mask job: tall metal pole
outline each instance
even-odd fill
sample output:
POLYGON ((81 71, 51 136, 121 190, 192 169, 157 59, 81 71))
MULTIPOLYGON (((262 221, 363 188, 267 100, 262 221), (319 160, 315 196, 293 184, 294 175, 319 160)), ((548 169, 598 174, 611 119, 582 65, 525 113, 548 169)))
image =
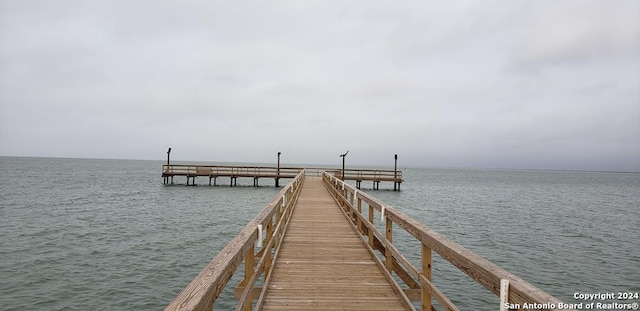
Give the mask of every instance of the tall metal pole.
POLYGON ((342 157, 342 171, 341 180, 344 181, 345 177, 345 161, 346 155, 347 155, 349 151, 347 151, 347 152, 339 156, 342 157))
POLYGON ((395 161, 394 168, 394 191, 396 191, 399 184, 397 181, 397 164, 398 156, 396 153, 394 156, 395 161))
POLYGON ((395 161, 394 170, 394 178, 397 178, 397 164, 398 156, 396 153, 394 156, 395 161))
POLYGON ((345 160, 346 156, 342 156, 342 171, 341 178, 344 182, 345 174, 345 160))
POLYGON ((280 167, 280 158, 281 152, 278 152, 277 155, 278 158, 277 163, 277 169, 275 185, 277 187, 279 187, 279 183, 280 167))
MULTIPOLYGON (((168 148, 167 155, 167 164, 166 168, 163 173, 164 181, 164 183, 165 185, 169 183, 169 175, 170 156, 171 148, 168 148)), ((173 176, 170 177, 173 179, 173 176)))

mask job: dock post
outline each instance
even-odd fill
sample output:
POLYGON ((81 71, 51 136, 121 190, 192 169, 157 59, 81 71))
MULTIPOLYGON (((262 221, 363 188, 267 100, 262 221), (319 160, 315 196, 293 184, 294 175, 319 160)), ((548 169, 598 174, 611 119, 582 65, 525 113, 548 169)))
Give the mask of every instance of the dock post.
POLYGON ((167 167, 169 168, 170 163, 170 159, 171 147, 169 147, 167 153, 167 167))
POLYGON ((277 168, 275 180, 275 187, 279 187, 279 183, 280 167, 280 158, 281 152, 278 152, 277 155, 278 158, 277 163, 277 168))
MULTIPOLYGON (((167 173, 169 172, 170 168, 170 155, 171 149, 169 146, 167 153, 167 173)), ((165 175, 165 180, 164 184, 166 185, 168 183, 169 179, 168 180, 168 175, 165 175)), ((173 174, 171 177, 173 178, 173 174)), ((172 183, 173 185, 173 180, 172 183)))
MULTIPOLYGON (((272 221, 273 223, 273 217, 267 222, 266 231, 266 237, 264 243, 266 245, 274 238, 273 235, 273 230, 274 232, 272 221)), ((265 268, 263 269, 265 270, 264 277, 267 278, 271 269, 272 254, 271 249, 267 249, 266 254, 265 268)))
POLYGON ((397 182, 397 164, 398 156, 396 153, 394 156, 395 161, 394 168, 394 191, 396 191, 396 187, 400 185, 397 182))
MULTIPOLYGON (((432 279, 432 253, 430 248, 426 244, 422 243, 422 272, 427 279, 430 280, 432 279)), ((422 311, 432 311, 431 300, 431 294, 428 288, 422 288, 422 293, 421 297, 422 305, 422 311)))
MULTIPOLYGON (((359 214, 362 215, 362 199, 357 197, 357 195, 356 194, 357 202, 357 209, 359 214)), ((360 217, 357 217, 357 227, 360 232, 364 233, 363 230, 362 221, 360 217)))
POLYGON ((345 160, 347 153, 348 155, 349 149, 347 152, 339 156, 340 157, 342 157, 342 171, 341 178, 340 178, 343 182, 345 179, 345 160))
MULTIPOLYGON (((370 224, 374 224, 374 207, 370 204, 368 202, 369 206, 368 216, 369 222, 370 224)), ((373 230, 368 229, 368 242, 370 247, 373 248, 375 244, 374 243, 374 239, 373 230)))
MULTIPOLYGON (((392 230, 392 226, 393 222, 392 222, 391 218, 385 216, 386 238, 387 242, 392 243, 393 237, 392 230)), ((392 252, 390 247, 386 247, 385 250, 385 265, 388 271, 392 271, 393 267, 393 259, 392 252)))
MULTIPOLYGON (((242 288, 250 285, 249 282, 253 274, 255 265, 255 242, 249 246, 245 253, 244 264, 244 278, 240 283, 242 288)), ((247 299, 249 302, 253 301, 252 295, 252 291, 249 291, 249 295, 247 299)), ((250 302, 245 308, 245 310, 252 310, 252 305, 250 302)))

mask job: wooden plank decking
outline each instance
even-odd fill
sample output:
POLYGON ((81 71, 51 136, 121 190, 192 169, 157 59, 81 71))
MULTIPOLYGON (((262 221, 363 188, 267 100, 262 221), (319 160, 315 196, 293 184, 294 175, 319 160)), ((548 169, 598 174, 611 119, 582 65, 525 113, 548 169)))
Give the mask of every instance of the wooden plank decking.
POLYGON ((210 310, 240 265, 244 261, 244 280, 236 286, 237 310, 263 309, 268 310, 416 310, 406 293, 413 299, 421 299, 421 310, 432 310, 432 298, 447 310, 459 310, 432 280, 432 251, 437 254, 504 301, 499 306, 533 304, 545 306, 540 310, 556 310, 562 302, 558 299, 443 236, 380 201, 325 172, 322 177, 306 177, 303 170, 293 181, 285 186, 198 275, 178 295, 164 310, 189 311, 201 311, 210 310), (416 267, 404 257, 392 242, 394 224, 420 242, 421 266, 416 267), (395 274, 407 286, 401 289, 388 272, 386 267, 392 267, 395 274), (376 226, 373 221, 376 211, 383 220, 383 227, 376 226), (379 259, 369 245, 385 256, 379 259), (359 212, 368 210, 368 218, 359 212), (504 295, 503 289, 508 289, 508 295, 504 295))
POLYGON ((301 192, 274 268, 264 301, 263 310, 406 310, 399 295, 394 291, 392 286, 363 244, 334 200, 323 185, 320 177, 308 177, 301 192))

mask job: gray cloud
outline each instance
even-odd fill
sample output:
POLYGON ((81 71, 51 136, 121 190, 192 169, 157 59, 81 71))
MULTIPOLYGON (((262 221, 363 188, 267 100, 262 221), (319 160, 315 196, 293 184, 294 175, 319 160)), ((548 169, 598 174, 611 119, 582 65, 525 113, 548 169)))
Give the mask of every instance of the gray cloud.
POLYGON ((161 159, 167 146, 172 146, 177 159, 221 161, 273 161, 275 152, 282 151, 288 161, 300 163, 338 163, 337 155, 350 148, 353 164, 388 164, 392 155, 398 152, 407 165, 623 170, 640 170, 640 4, 636 1, 558 1, 543 3, 524 1, 495 2, 460 1, 449 3, 355 1, 286 1, 275 4, 256 1, 242 3, 192 0, 179 2, 105 1, 95 3, 80 1, 3 1, 0 5, 0 155, 18 155, 161 159))

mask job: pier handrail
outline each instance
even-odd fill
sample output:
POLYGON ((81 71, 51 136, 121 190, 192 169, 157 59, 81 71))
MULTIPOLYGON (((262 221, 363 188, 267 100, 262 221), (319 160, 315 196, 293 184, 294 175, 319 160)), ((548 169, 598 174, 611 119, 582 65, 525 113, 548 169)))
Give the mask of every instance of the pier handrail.
POLYGON ((542 307, 536 310, 556 310, 561 301, 540 289, 478 255, 380 201, 333 176, 324 171, 323 178, 325 185, 329 190, 371 248, 379 250, 385 258, 385 265, 388 270, 396 272, 401 279, 413 290, 419 290, 422 302, 423 310, 431 310, 431 297, 435 298, 447 310, 459 310, 431 281, 431 251, 435 252, 494 294, 500 296, 501 286, 501 279, 509 280, 507 303, 518 305, 535 303, 542 307), (393 222, 422 243, 422 261, 420 270, 411 264, 394 245, 392 240, 393 222), (374 220, 374 210, 379 212, 385 228, 383 234, 376 226, 374 220), (367 219, 362 212, 362 202, 366 203, 369 207, 367 219))
MULTIPOLYGON (((372 178, 380 180, 390 180, 388 181, 397 180, 402 181, 402 171, 387 170, 377 169, 345 169, 344 172, 345 178, 350 179, 356 179, 360 178, 363 179, 372 178)), ((336 177, 341 178, 342 174, 342 169, 336 169, 331 171, 336 177)))
POLYGON ((293 167, 289 167, 253 166, 214 165, 202 165, 164 164, 162 169, 163 175, 180 175, 180 174, 205 176, 210 175, 214 176, 219 175, 230 175, 243 177, 262 176, 271 173, 274 177, 278 174, 282 176, 294 176, 304 169, 303 168, 293 167))
MULTIPOLYGON (((304 169, 312 173, 315 172, 320 177, 323 171, 331 172, 339 178, 342 176, 342 170, 338 168, 302 167, 289 167, 283 166, 279 167, 273 166, 245 166, 223 165, 175 164, 164 164, 162 169, 163 175, 199 175, 203 176, 212 175, 222 175, 253 176, 260 176, 271 173, 275 176, 276 174, 285 175, 295 175, 304 169)), ((402 171, 398 170, 370 169, 349 168, 344 170, 345 177, 351 179, 363 178, 364 179, 371 178, 387 180, 397 180, 402 181, 402 171)))
MULTIPOLYGON (((293 180, 288 184, 262 209, 260 213, 243 228, 238 235, 225 246, 198 275, 195 279, 190 282, 164 310, 211 310, 216 300, 242 262, 244 262, 244 278, 238 287, 242 290, 242 295, 236 310, 250 309, 253 300, 252 296, 258 276, 263 275, 268 278, 279 249, 285 230, 303 184, 305 173, 302 169, 293 180), (255 262, 256 256, 260 258, 257 266, 255 262), (267 231, 263 240, 262 230, 267 231)), ((260 296, 259 302, 264 293, 265 286, 260 296)))

